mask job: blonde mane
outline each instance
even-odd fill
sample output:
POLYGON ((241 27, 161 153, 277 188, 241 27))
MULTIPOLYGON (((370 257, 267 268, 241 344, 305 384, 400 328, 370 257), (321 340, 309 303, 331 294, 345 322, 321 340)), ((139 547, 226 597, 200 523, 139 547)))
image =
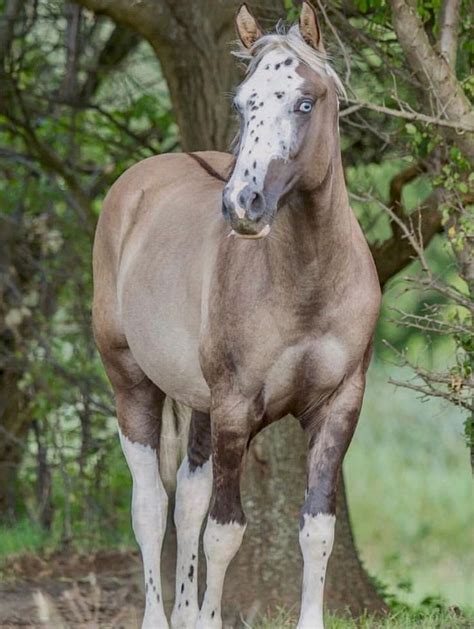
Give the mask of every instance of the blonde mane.
POLYGON ((318 74, 325 74, 329 76, 334 80, 338 96, 341 98, 346 98, 346 92, 343 83, 335 71, 330 64, 327 54, 316 51, 306 43, 301 35, 298 25, 294 24, 287 32, 281 25, 277 26, 276 32, 264 35, 257 40, 249 51, 241 43, 239 48, 234 54, 239 58, 247 62, 247 73, 252 73, 256 66, 267 53, 276 50, 285 50, 296 55, 297 58, 318 74))

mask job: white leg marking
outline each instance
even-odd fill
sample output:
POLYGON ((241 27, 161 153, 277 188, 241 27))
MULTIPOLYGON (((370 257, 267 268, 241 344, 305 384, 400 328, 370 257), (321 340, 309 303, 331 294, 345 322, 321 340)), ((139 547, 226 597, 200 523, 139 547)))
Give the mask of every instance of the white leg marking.
POLYGON ((323 603, 324 585, 327 562, 332 550, 334 538, 335 516, 324 514, 313 516, 309 514, 304 514, 304 525, 299 534, 299 539, 304 561, 303 586, 301 611, 297 629, 323 629, 323 603))
POLYGON ((194 629, 199 612, 197 578, 198 580, 198 555, 199 539, 202 523, 206 515, 212 492, 212 465, 210 460, 193 471, 190 470, 187 455, 179 468, 177 476, 176 503, 174 516, 177 532, 177 560, 175 601, 171 619, 171 626, 175 629, 194 629))
POLYGON ((142 629, 168 629, 168 623, 164 612, 160 570, 161 549, 166 526, 166 518, 168 498, 160 477, 156 450, 150 446, 137 443, 131 441, 119 430, 121 445, 133 479, 132 510, 132 521, 134 533, 141 550, 144 570, 146 598, 146 605, 142 629))
POLYGON ((221 610, 221 603, 225 574, 230 563, 240 547, 246 526, 233 522, 226 524, 221 524, 209 517, 204 535, 204 548, 207 565, 207 579, 206 590, 202 606, 195 629, 221 629, 222 625, 221 610))

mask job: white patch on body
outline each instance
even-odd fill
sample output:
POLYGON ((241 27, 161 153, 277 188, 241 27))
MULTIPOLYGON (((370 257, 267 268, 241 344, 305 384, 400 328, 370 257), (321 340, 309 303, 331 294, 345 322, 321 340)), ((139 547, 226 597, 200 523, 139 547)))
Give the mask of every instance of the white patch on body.
POLYGON ((304 524, 299 535, 299 540, 304 562, 303 585, 301 610, 297 629, 324 629, 323 618, 323 603, 324 585, 327 563, 332 550, 334 539, 335 515, 319 514, 315 516, 308 514, 304 514, 304 524))
POLYGON ((212 465, 210 460, 194 470, 190 470, 188 458, 186 455, 179 469, 177 476, 176 503, 174 516, 177 534, 177 561, 175 601, 171 619, 171 626, 175 629, 183 629, 194 628, 199 613, 198 594, 198 559, 199 539, 202 523, 206 515, 212 492, 212 465))
POLYGON ((207 565, 207 579, 206 590, 203 602, 195 629, 221 629, 222 625, 221 610, 221 602, 225 575, 228 567, 241 545, 246 526, 233 522, 226 524, 221 524, 209 517, 204 535, 204 548, 207 565))
POLYGON ((271 50, 263 58, 253 73, 240 87, 235 100, 240 106, 243 117, 239 155, 233 174, 229 183, 230 197, 240 218, 242 210, 237 201, 239 192, 248 184, 262 191, 265 178, 270 162, 275 159, 288 160, 293 146, 295 134, 295 119, 294 106, 305 80, 296 71, 300 61, 287 50, 271 50), (284 63, 291 59, 289 66, 284 63))
POLYGON ((132 521, 134 533, 142 554, 145 581, 146 605, 142 629, 167 629, 168 625, 163 606, 160 569, 161 549, 166 526, 168 498, 160 477, 156 450, 150 446, 130 441, 119 429, 121 445, 130 470, 133 481, 132 506, 132 521))

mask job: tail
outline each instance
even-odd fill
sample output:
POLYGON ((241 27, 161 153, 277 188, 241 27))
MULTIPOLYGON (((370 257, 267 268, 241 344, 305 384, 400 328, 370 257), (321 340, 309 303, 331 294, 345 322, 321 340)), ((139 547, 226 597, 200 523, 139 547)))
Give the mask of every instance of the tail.
POLYGON ((176 476, 179 465, 186 454, 188 436, 191 417, 191 408, 177 402, 167 396, 163 405, 160 447, 160 473, 162 481, 168 493, 173 492, 176 486, 176 476))

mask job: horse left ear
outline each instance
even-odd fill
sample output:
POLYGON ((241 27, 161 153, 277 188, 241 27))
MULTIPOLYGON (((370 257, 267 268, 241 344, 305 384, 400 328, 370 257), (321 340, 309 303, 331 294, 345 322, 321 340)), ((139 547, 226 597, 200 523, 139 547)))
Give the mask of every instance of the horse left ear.
POLYGON ((240 6, 235 18, 236 29, 242 43, 247 49, 251 49, 254 43, 262 36, 263 32, 254 16, 245 3, 240 6))
POLYGON ((306 43, 319 52, 323 53, 325 52, 317 17, 316 10, 310 3, 305 0, 302 4, 302 7, 299 19, 299 28, 302 36, 306 43))

